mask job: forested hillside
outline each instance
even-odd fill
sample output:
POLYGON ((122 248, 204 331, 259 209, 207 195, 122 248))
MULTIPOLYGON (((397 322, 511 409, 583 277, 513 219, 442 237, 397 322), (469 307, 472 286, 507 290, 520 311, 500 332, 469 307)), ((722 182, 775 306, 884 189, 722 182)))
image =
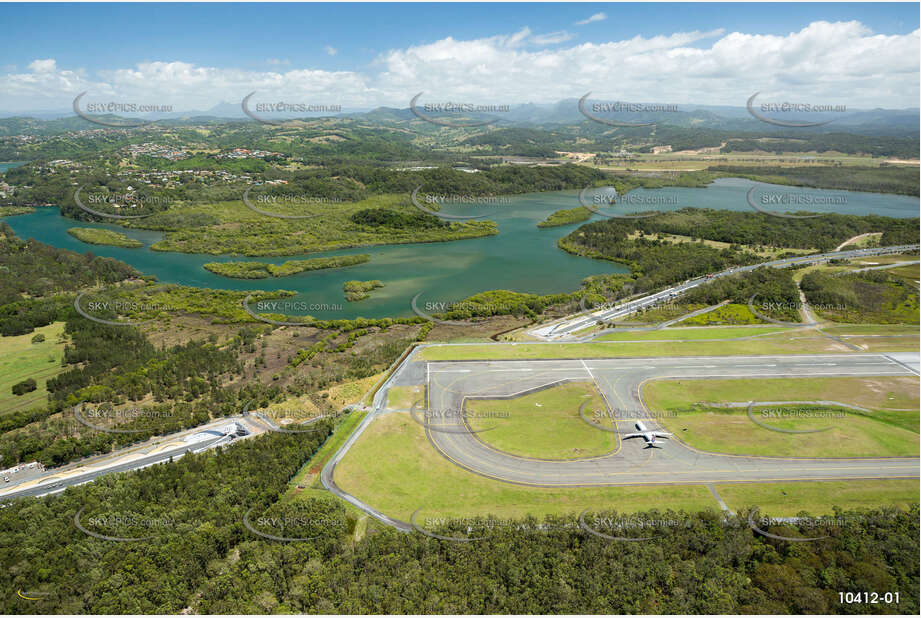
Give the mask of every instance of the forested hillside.
MULTIPOLYGON (((744 520, 727 524, 717 513, 646 513, 648 519, 682 524, 657 527, 646 542, 614 542, 582 532, 573 518, 503 522, 474 542, 450 542, 373 526, 362 539, 355 541, 355 522, 340 503, 318 497, 277 503, 289 479, 325 439, 328 426, 320 434, 270 435, 245 441, 215 454, 189 455, 174 463, 105 478, 54 497, 17 502, 0 511, 0 558, 6 567, 0 575, 5 590, 29 592, 36 602, 4 594, 4 613, 179 613, 186 609, 202 613, 757 613, 918 612, 918 509, 841 513, 828 523, 764 525, 770 533, 787 536, 829 536, 814 542, 792 542, 761 537, 744 520), (870 591, 900 591, 900 605, 839 605, 839 592, 870 591), (244 526, 243 517, 252 508, 249 520, 258 531, 292 538, 293 529, 281 534, 272 521, 295 521, 307 541, 287 542, 263 539, 244 526), (75 526, 74 516, 83 508, 82 525, 98 533, 127 537, 152 536, 148 541, 118 542, 91 538, 75 526), (130 521, 120 526, 96 524, 116 514, 130 521)), ((464 535, 459 523, 437 530, 464 535)))
POLYGON ((722 173, 735 177, 743 177, 770 183, 822 188, 827 189, 887 193, 919 196, 919 177, 917 168, 912 167, 820 166, 786 167, 764 166, 753 167, 726 165, 712 166, 709 171, 722 173))

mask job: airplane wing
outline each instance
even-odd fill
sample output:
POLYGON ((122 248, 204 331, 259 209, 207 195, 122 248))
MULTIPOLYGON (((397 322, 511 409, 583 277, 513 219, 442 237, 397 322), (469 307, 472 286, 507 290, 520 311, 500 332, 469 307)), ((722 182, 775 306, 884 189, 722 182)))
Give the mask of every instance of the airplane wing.
POLYGON ((668 438, 673 435, 671 433, 663 432, 653 432, 655 437, 668 439, 668 438))
POLYGON ((623 439, 627 439, 634 438, 643 437, 643 433, 630 433, 622 436, 623 439))

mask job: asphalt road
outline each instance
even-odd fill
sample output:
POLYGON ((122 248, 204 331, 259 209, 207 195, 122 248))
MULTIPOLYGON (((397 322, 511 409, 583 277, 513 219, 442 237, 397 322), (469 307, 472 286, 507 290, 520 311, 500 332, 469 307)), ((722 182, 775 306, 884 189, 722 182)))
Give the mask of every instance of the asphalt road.
MULTIPOLYGON (((111 465, 101 462, 96 464, 90 463, 85 471, 75 474, 68 470, 50 470, 36 482, 25 481, 21 489, 12 489, 0 494, 0 503, 23 497, 35 497, 62 492, 68 487, 88 483, 103 475, 140 469, 148 466, 178 458, 190 452, 199 452, 226 443, 233 442, 225 434, 197 442, 178 445, 173 448, 111 465)), ((210 428, 218 423, 212 422, 201 428, 171 437, 169 441, 180 439, 185 436, 210 428)), ((220 425, 235 421, 240 421, 243 417, 230 417, 220 420, 220 425)), ((154 443, 150 448, 155 449, 159 446, 154 443)), ((118 456, 117 452, 111 456, 118 456)))
POLYGON ((700 277, 644 297, 625 302, 610 308, 598 310, 589 314, 581 314, 530 330, 529 334, 544 340, 564 341, 572 337, 574 333, 602 321, 607 321, 633 314, 642 309, 650 307, 675 298, 688 291, 714 279, 766 267, 784 268, 790 266, 815 263, 836 259, 849 259, 888 254, 895 254, 919 250, 919 245, 901 245, 895 246, 841 251, 770 261, 752 265, 735 267, 716 273, 709 277, 700 277))
POLYGON ((431 443, 446 459, 476 474, 504 482, 543 487, 631 485, 901 478, 919 478, 919 458, 809 458, 733 456, 701 452, 673 438, 657 449, 648 449, 642 440, 619 441, 614 453, 582 460, 552 461, 520 457, 496 450, 470 431, 462 415, 443 412, 463 410, 466 398, 492 398, 516 395, 562 380, 593 381, 601 391, 619 434, 634 432, 634 422, 641 418, 648 429, 661 428, 654 418, 650 418, 638 390, 645 380, 672 378, 736 378, 902 376, 917 375, 918 355, 847 354, 843 355, 659 358, 482 362, 427 362, 428 410, 439 415, 437 424, 426 430, 431 443))

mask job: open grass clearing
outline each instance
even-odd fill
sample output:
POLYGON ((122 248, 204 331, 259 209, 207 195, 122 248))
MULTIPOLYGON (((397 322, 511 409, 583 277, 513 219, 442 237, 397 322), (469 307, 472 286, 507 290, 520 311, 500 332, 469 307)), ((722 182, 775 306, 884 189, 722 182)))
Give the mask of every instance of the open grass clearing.
POLYGON ((728 339, 758 335, 768 335, 776 333, 789 332, 789 328, 772 326, 714 327, 682 327, 677 325, 671 327, 655 331, 642 332, 644 331, 612 333, 599 337, 597 341, 628 341, 636 339, 642 339, 651 341, 675 339, 688 340, 713 339, 728 339))
MULTIPOLYGON (((657 233, 648 235, 667 242, 678 243, 699 242, 705 245, 719 249, 727 249, 735 244, 733 243, 704 239, 698 239, 688 236, 676 234, 657 233)), ((803 249, 776 247, 764 247, 757 249, 750 245, 738 245, 755 254, 767 258, 775 258, 783 254, 792 253, 799 255, 806 255, 817 252, 817 249, 803 249)), ((640 232, 633 232, 627 236, 628 239, 635 240, 643 236, 640 232)))
POLYGON ((723 379, 701 380, 690 379, 650 381, 645 384, 641 392, 648 406, 658 411, 688 407, 700 402, 781 401, 799 401, 814 400, 837 401, 872 409, 919 409, 919 377, 882 376, 866 378, 832 377, 741 379, 723 379))
POLYGON ((917 281, 921 278, 921 265, 917 264, 912 265, 905 265, 896 267, 889 269, 885 269, 884 272, 895 276, 917 281))
POLYGON ((804 511, 813 516, 834 514, 834 506, 843 509, 871 509, 883 506, 893 506, 904 509, 918 502, 918 479, 892 479, 886 480, 821 481, 798 482, 719 484, 714 486, 729 508, 735 511, 757 506, 762 514, 774 517, 788 517, 795 516, 804 511))
POLYGON ((288 398, 284 402, 274 403, 259 411, 280 425, 305 421, 320 415, 320 410, 312 400, 309 395, 301 395, 301 396, 288 398))
POLYGON ((598 168, 613 171, 655 171, 659 170, 678 171, 695 171, 704 170, 714 165, 743 164, 747 166, 790 167, 803 166, 804 157, 809 157, 810 165, 823 166, 841 165, 854 166, 878 166, 888 159, 866 155, 848 155, 841 153, 794 152, 788 153, 779 153, 760 151, 738 151, 726 153, 692 154, 688 151, 651 154, 639 154, 629 160, 606 163, 598 168))
POLYGON ((882 232, 877 232, 875 233, 869 233, 860 235, 857 239, 843 246, 840 250, 848 250, 856 248, 874 247, 879 246, 879 241, 882 236, 882 232))
POLYGON ((419 403, 420 409, 424 407, 425 389, 423 385, 409 385, 407 386, 392 386, 388 388, 387 397, 387 407, 392 410, 409 410, 414 403, 419 403))
POLYGON ((379 380, 383 377, 383 373, 380 373, 361 379, 340 384, 319 392, 320 396, 328 398, 328 401, 338 408, 359 403, 362 399, 379 380))
POLYGON ((919 420, 918 377, 881 377, 877 378, 813 378, 734 380, 663 380, 647 383, 643 389, 645 400, 652 410, 662 413, 661 424, 690 446, 706 451, 742 455, 840 457, 912 456, 919 454, 918 424, 919 420), (867 412, 829 405, 766 403, 753 407, 754 422, 747 414, 747 408, 716 407, 710 404, 748 401, 765 402, 835 401, 859 406, 871 410, 867 412), (663 413, 674 412, 675 417, 663 413))
MULTIPOLYGON (((748 416, 745 408, 716 408, 706 407, 660 419, 662 425, 692 447, 709 452, 777 457, 870 457, 915 456, 919 455, 919 437, 917 432, 890 424, 852 410, 830 406, 794 405, 755 406, 751 412, 757 423, 748 416), (782 431, 809 431, 813 433, 787 433, 782 431), (790 415, 777 419, 774 414, 790 415)), ((918 424, 918 412, 901 412, 907 422, 918 424)))
MULTIPOLYGON (((899 324, 887 325, 868 324, 864 325, 836 324, 821 327, 821 332, 837 337, 842 337, 846 342, 859 347, 862 352, 884 353, 905 352, 919 352, 919 327, 915 325, 903 325, 899 324)), ((802 338, 821 336, 817 331, 808 331, 816 334, 803 333, 802 338)))
POLYGON ((364 418, 367 413, 362 411, 353 411, 341 419, 328 439, 314 455, 294 476, 289 483, 285 497, 289 499, 303 490, 311 489, 319 489, 325 491, 319 483, 319 475, 323 467, 354 431, 364 418))
POLYGON ((918 260, 918 255, 906 254, 892 254, 890 255, 878 255, 852 259, 849 263, 857 267, 863 268, 873 266, 892 264, 902 262, 918 260))
POLYGON ((477 435, 482 441, 499 450, 525 457, 564 460, 602 455, 615 449, 617 444, 616 435, 600 428, 611 429, 613 425, 607 413, 602 397, 593 384, 588 382, 571 382, 509 400, 490 400, 468 399, 466 403, 467 420, 472 429, 480 431, 477 435), (598 428, 592 427, 581 418, 578 409, 588 400, 584 415, 598 424, 598 428))
POLYGON ((64 330, 64 322, 56 322, 46 326, 37 328, 33 332, 23 335, 7 337, 0 337, 0 414, 19 411, 42 405, 47 401, 47 380, 63 372, 65 368, 61 366, 64 348, 63 336, 64 330), (13 385, 29 378, 36 380, 36 390, 20 396, 13 395, 11 391, 13 385), (32 338, 40 334, 46 339, 39 343, 32 343, 32 338))
POLYGON ((465 517, 494 515, 501 518, 520 518, 529 515, 540 517, 546 514, 579 514, 583 509, 604 510, 614 508, 625 514, 657 508, 694 511, 717 508, 716 502, 704 485, 656 487, 531 488, 495 481, 466 471, 443 458, 428 442, 423 427, 401 412, 379 416, 365 431, 336 468, 335 481, 342 489, 388 515, 408 522, 413 512, 420 508, 420 517, 465 517))
POLYGON ((422 352, 423 358, 430 361, 449 360, 577 359, 582 358, 696 356, 808 354, 843 353, 851 351, 846 346, 824 337, 794 340, 794 336, 816 332, 808 329, 796 329, 774 337, 766 337, 737 341, 698 342, 693 340, 670 342, 658 342, 654 339, 644 339, 644 333, 636 332, 630 342, 618 341, 583 343, 537 344, 521 343, 502 345, 441 346, 425 348, 422 352))

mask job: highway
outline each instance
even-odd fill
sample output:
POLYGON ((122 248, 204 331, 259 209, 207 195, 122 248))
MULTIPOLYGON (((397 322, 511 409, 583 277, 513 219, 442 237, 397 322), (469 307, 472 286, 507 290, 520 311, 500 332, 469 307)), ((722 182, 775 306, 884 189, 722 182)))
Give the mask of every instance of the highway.
POLYGON ((573 338, 573 334, 599 322, 613 320, 627 316, 642 310, 673 299, 711 280, 764 267, 784 268, 796 265, 817 263, 834 259, 851 259, 878 255, 895 254, 918 251, 921 245, 897 245, 886 247, 837 251, 820 254, 769 261, 753 265, 733 267, 707 277, 700 277, 649 295, 589 313, 582 313, 531 329, 528 334, 544 341, 565 341, 573 338))
MULTIPOLYGON (((142 449, 148 451, 147 455, 131 456, 140 449, 135 445, 121 450, 123 454, 116 452, 76 466, 49 470, 38 479, 21 483, 8 488, 0 488, 0 503, 23 497, 36 497, 62 492, 68 487, 88 483, 103 475, 134 470, 177 459, 190 452, 196 453, 221 445, 233 442, 227 434, 189 443, 182 442, 183 437, 188 436, 236 421, 243 422, 243 416, 235 416, 221 419, 182 433, 169 436, 165 440, 148 445, 142 449)), ((250 436, 254 435, 252 427, 248 427, 250 436)))

